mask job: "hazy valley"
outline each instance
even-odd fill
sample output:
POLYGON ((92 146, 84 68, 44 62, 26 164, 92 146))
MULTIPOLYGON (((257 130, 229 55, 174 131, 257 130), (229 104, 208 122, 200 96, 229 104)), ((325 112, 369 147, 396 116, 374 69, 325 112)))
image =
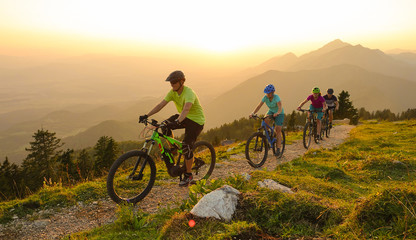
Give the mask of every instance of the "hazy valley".
MULTIPOLYGON (((290 53, 270 59, 251 68, 231 69, 212 65, 206 66, 203 62, 187 63, 166 59, 105 56, 92 55, 44 63, 27 61, 5 56, 0 57, 0 126, 0 157, 8 156, 12 162, 19 162, 26 156, 24 151, 36 130, 42 128, 55 132, 65 143, 65 148, 81 148, 94 145, 99 137, 105 135, 114 137, 118 141, 137 138, 140 126, 137 122, 138 116, 147 112, 162 99, 170 87, 164 80, 171 70, 182 69, 187 77, 187 85, 193 88, 199 96, 206 113, 207 121, 205 130, 248 115, 261 100, 264 86, 271 83, 277 87, 277 94, 281 97, 286 114, 291 113, 301 101, 307 97, 312 87, 317 86, 324 90, 330 87, 334 88, 336 96, 342 90, 348 91, 355 107, 364 107, 369 111, 388 109, 398 112, 415 107, 416 97, 416 53, 387 54, 379 50, 369 49, 359 45, 353 46, 336 39, 319 49, 298 57, 290 53)), ((174 106, 170 104, 168 109, 158 114, 155 118, 162 119, 175 112, 174 106)))

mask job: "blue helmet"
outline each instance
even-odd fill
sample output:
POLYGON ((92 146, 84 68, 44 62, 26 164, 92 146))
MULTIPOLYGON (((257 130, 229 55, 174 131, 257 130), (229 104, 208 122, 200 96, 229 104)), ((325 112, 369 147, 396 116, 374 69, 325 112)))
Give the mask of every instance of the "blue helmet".
POLYGON ((267 93, 271 93, 275 91, 275 87, 271 84, 269 84, 269 86, 268 84, 264 90, 264 93, 269 94, 267 93))

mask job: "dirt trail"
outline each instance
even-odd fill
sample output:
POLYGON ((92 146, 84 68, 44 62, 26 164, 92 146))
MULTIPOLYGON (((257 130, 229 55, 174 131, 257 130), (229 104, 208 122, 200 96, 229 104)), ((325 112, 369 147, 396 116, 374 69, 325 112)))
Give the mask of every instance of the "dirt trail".
MULTIPOLYGON (((0 225, 0 239, 59 239, 68 234, 83 231, 114 222, 116 218, 115 214, 117 207, 110 199, 104 199, 87 205, 81 204, 80 205, 62 209, 58 212, 51 211, 41 211, 29 217, 37 220, 21 219, 16 219, 6 225, 0 225)), ((151 213, 157 212, 159 208, 163 208, 169 206, 176 206, 182 200, 187 198, 189 192, 188 188, 178 187, 178 179, 170 179, 166 185, 153 187, 150 193, 138 206, 142 210, 151 213)), ((215 169, 211 178, 215 179, 220 178, 224 178, 232 174, 236 174, 249 173, 255 170, 246 162, 244 154, 231 155, 231 160, 220 163, 215 169)), ((277 159, 273 156, 269 157, 263 167, 263 169, 273 170, 279 164, 290 161, 304 154, 306 151, 301 140, 287 146, 284 155, 281 159, 277 159)), ((330 138, 327 138, 319 144, 312 143, 310 148, 331 148, 340 144, 349 136, 349 132, 354 127, 350 125, 341 125, 333 128, 330 138)))

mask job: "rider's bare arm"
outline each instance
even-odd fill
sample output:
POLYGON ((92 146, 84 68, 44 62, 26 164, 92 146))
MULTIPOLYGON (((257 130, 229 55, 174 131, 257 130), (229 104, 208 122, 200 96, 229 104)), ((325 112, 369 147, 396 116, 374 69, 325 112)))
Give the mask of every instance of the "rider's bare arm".
POLYGON ((302 109, 301 108, 305 103, 309 101, 308 99, 305 99, 303 102, 302 101, 298 107, 298 109, 302 109))
POLYGON ((257 113, 260 109, 264 103, 262 100, 255 109, 249 116, 251 117, 257 113))
POLYGON ((147 115, 150 116, 157 113, 158 112, 166 106, 168 102, 164 100, 162 100, 159 104, 154 107, 147 115))
POLYGON ((282 102, 280 101, 277 103, 278 107, 278 112, 274 114, 275 116, 273 117, 279 116, 277 115, 281 114, 282 110, 282 102))

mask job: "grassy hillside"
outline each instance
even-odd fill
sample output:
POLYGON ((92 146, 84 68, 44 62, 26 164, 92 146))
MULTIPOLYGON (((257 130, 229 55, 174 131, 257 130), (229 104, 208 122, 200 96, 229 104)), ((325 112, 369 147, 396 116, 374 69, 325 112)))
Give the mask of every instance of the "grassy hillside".
MULTIPOLYGON (((311 149, 303 156, 291 162, 280 165, 273 171, 256 170, 249 181, 238 175, 192 186, 189 198, 183 201, 181 207, 170 209, 163 209, 157 214, 149 214, 142 212, 133 213, 129 207, 121 207, 116 222, 87 232, 72 234, 70 239, 205 239, 293 239, 302 238, 306 239, 319 238, 346 239, 416 239, 416 214, 415 210, 416 194, 416 147, 414 143, 416 136, 416 120, 403 122, 368 122, 352 130, 350 139, 335 149, 311 149), (231 222, 224 222, 211 219, 195 219, 197 223, 194 228, 188 227, 187 222, 192 217, 189 212, 200 197, 224 184, 229 184, 242 193, 236 214, 231 222), (256 183, 267 178, 274 180, 291 188, 296 193, 292 195, 259 188, 256 183)), ((105 185, 103 181, 84 183, 70 189, 54 186, 46 187, 36 194, 25 200, 2 203, 0 207, 1 221, 5 222, 14 214, 24 215, 38 209, 74 204, 78 201, 91 201, 105 196, 105 185)))

